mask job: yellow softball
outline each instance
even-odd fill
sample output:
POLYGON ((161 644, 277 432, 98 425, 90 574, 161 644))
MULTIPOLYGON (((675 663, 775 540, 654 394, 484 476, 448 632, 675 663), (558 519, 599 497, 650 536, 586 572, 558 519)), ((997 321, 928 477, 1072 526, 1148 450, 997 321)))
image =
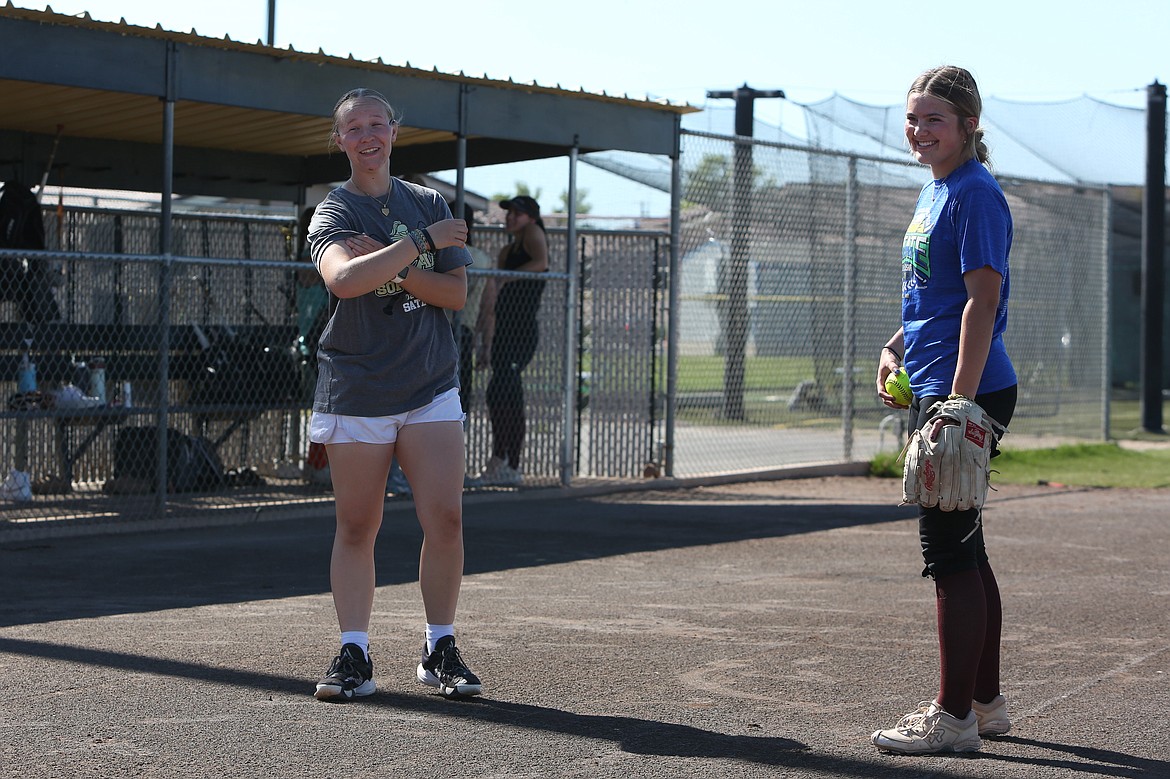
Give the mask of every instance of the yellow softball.
POLYGON ((892 396, 897 402, 903 405, 910 405, 913 398, 913 394, 911 390, 908 375, 903 367, 901 367, 887 375, 885 382, 885 388, 888 394, 892 396))

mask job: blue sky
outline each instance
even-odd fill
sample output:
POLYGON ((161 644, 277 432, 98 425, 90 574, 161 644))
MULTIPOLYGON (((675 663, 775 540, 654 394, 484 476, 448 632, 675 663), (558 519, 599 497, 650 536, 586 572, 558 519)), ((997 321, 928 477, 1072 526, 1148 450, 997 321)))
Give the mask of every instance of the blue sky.
MULTIPOLYGON (((774 0, 674 1, 670 3, 604 0, 581 3, 388 2, 376 3, 330 3, 319 0, 276 0, 275 42, 278 46, 422 67, 576 89, 707 105, 706 91, 732 89, 744 83, 760 89, 783 89, 789 99, 757 101, 756 117, 802 136, 801 115, 791 104, 815 102, 836 92, 858 101, 879 105, 899 104, 911 79, 924 69, 949 62, 972 70, 984 94, 1012 100, 1058 101, 1085 94, 1119 105, 1144 106, 1146 85, 1170 78, 1170 3, 1165 0, 1112 0, 1107 3, 1077 4, 1047 0, 985 0, 914 5, 855 0, 824 0, 814 3, 774 0)), ((267 40, 268 0, 53 0, 53 11, 128 23, 253 42, 267 40)), ((468 179, 468 185, 490 195, 537 175, 522 171, 468 179)), ((556 201, 565 163, 553 161, 551 185, 542 186, 546 201, 556 201)), ((15 6, 43 10, 45 3, 15 1, 15 6)), ((638 214, 639 204, 630 204, 622 213, 638 214)))

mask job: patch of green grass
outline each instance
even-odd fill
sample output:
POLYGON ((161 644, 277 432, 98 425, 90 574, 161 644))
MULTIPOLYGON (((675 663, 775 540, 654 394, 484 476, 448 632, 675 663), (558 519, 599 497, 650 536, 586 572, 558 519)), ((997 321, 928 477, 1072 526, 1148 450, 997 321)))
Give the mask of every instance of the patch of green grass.
POLYGON ((1024 450, 1006 450, 992 462, 993 468, 1000 472, 992 480, 1018 484, 1056 483, 1075 486, 1150 488, 1170 488, 1170 450, 1164 449, 1137 450, 1126 449, 1112 443, 1061 446, 1054 449, 1024 450))
MULTIPOLYGON (((994 483, 1029 484, 1043 483, 1085 487, 1170 488, 1170 449, 1130 450, 1111 443, 1099 444, 1069 445, 1046 449, 1014 450, 1006 449, 992 461, 994 483)), ((902 463, 895 460, 896 453, 885 452, 878 455, 871 461, 871 475, 887 477, 901 477, 902 463)))
MULTIPOLYGON (((790 391, 799 381, 813 377, 814 367, 812 358, 786 357, 750 357, 744 360, 744 391, 790 391)), ((698 392, 722 392, 726 359, 717 355, 684 355, 678 359, 677 389, 679 393, 698 392)))
POLYGON ((870 463, 870 475, 882 478, 901 478, 903 473, 903 466, 902 461, 898 459, 898 452, 886 451, 877 453, 870 463))

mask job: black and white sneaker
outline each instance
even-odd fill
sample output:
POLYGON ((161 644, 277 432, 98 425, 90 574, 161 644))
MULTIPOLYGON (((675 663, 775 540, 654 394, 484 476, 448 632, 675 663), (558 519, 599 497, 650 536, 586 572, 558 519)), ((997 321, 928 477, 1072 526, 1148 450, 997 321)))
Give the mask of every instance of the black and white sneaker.
POLYGON ((482 688, 480 680, 465 664, 452 636, 444 636, 438 640, 434 651, 428 654, 424 642, 421 660, 416 671, 417 678, 420 683, 437 689, 440 694, 448 698, 470 697, 481 694, 482 688))
POLYGON ((356 696, 366 696, 375 692, 376 686, 373 677, 373 666, 372 659, 367 659, 361 647, 353 643, 347 643, 342 647, 339 655, 335 657, 326 674, 316 686, 315 697, 319 700, 350 699, 356 696))

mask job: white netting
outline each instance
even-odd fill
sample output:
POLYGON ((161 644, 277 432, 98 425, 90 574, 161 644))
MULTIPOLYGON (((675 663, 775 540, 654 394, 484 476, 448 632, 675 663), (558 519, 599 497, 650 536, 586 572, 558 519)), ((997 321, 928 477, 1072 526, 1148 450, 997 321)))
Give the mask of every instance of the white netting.
MULTIPOLYGON (((1113 105, 1084 95, 1073 100, 1045 103, 1014 102, 995 98, 985 98, 982 120, 996 175, 1068 183, 1140 185, 1145 181, 1145 109, 1113 105)), ((871 106, 838 95, 804 106, 810 144, 820 148, 881 156, 906 156, 902 106, 871 106)))
MULTIPOLYGON (((1039 103, 986 98, 982 120, 994 173, 1001 178, 1020 178, 1059 183, 1140 186, 1145 183, 1146 109, 1116 105, 1085 96, 1067 101, 1039 103)), ((904 134, 904 107, 900 105, 867 105, 836 94, 824 100, 807 104, 785 103, 786 126, 777 126, 757 118, 753 125, 753 140, 785 145, 799 146, 903 162, 908 159, 904 134)), ((581 156, 581 161, 667 193, 670 186, 670 162, 666 157, 618 152, 600 152, 581 156)), ((734 135, 734 108, 719 106, 683 117, 683 128, 690 132, 734 135)))

